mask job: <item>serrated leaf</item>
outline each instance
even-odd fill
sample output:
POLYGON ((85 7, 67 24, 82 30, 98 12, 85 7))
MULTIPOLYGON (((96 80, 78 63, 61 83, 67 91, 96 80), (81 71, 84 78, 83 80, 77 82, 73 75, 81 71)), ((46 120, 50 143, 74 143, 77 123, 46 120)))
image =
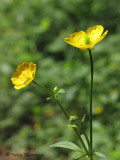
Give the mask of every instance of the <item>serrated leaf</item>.
POLYGON ((83 153, 85 152, 81 153, 82 152, 73 152, 72 157, 71 155, 71 160, 73 160, 84 157, 85 156, 87 155, 83 153))
POLYGON ((83 152, 81 148, 80 148, 75 144, 71 142, 67 141, 64 141, 60 142, 50 145, 50 147, 58 147, 65 148, 78 151, 81 152, 83 152))
POLYGON ((100 152, 94 152, 94 155, 98 156, 98 157, 106 159, 107 158, 106 155, 100 152))

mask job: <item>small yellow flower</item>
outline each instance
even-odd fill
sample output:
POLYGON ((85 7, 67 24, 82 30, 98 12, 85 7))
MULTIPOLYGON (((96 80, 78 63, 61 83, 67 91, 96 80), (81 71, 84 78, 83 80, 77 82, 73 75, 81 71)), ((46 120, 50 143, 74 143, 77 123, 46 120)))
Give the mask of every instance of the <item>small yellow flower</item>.
POLYGON ((54 111, 50 109, 47 109, 45 112, 45 116, 50 117, 52 117, 54 115, 54 111))
POLYGON ((94 114, 98 115, 102 113, 103 112, 103 108, 100 106, 96 106, 94 110, 94 114))
POLYGON ((36 70, 36 64, 32 63, 34 62, 27 63, 29 62, 25 62, 21 64, 17 67, 16 71, 17 70, 18 71, 14 73, 11 78, 12 83, 14 84, 14 88, 16 89, 20 89, 30 84, 33 79, 34 79, 36 70))
POLYGON ((116 88, 110 88, 110 93, 114 93, 118 91, 117 90, 116 88))
POLYGON ((88 28, 86 33, 83 31, 76 32, 72 34, 68 35, 71 37, 69 38, 65 38, 64 41, 71 45, 80 49, 80 50, 93 49, 94 45, 102 40, 107 34, 108 30, 107 31, 103 33, 104 28, 102 27, 104 26, 99 25, 95 25, 95 26, 88 28))
POLYGON ((35 123, 33 126, 34 129, 36 130, 41 128, 41 127, 40 123, 35 123))

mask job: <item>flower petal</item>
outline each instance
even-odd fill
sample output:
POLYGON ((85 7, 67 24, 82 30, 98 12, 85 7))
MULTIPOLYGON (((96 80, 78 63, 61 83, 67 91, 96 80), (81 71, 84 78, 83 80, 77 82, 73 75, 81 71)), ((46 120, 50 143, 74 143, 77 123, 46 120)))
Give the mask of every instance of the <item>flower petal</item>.
POLYGON ((36 64, 35 64, 32 62, 30 62, 29 66, 30 70, 36 70, 36 64))
POLYGON ((14 88, 16 89, 20 89, 25 87, 27 85, 24 84, 22 85, 15 85, 14 88))
POLYGON ((85 46, 86 33, 82 31, 78 32, 76 32, 72 34, 70 34, 70 38, 65 38, 64 41, 71 45, 76 47, 79 48, 83 48, 84 50, 85 46))
POLYGON ((95 43, 93 42, 100 37, 103 32, 104 29, 103 26, 99 25, 95 25, 95 26, 88 28, 86 33, 87 35, 90 39, 91 43, 95 43))
POLYGON ((29 63, 27 62, 25 62, 21 64, 17 67, 17 69, 15 70, 20 71, 25 69, 25 67, 29 67, 29 63))
POLYGON ((17 72, 16 72, 12 75, 11 80, 14 85, 15 90, 16 89, 20 89, 30 84, 33 79, 34 79, 36 70, 36 64, 32 63, 33 62, 27 63, 29 62, 25 62, 23 63, 17 67, 17 72))
POLYGON ((104 34, 95 41, 95 44, 99 42, 107 35, 108 31, 108 29, 105 33, 104 31, 104 34))
POLYGON ((72 34, 71 33, 69 38, 65 38, 64 41, 71 45, 80 49, 80 50, 93 49, 94 45, 103 39, 106 35, 108 31, 107 31, 102 35, 104 29, 102 25, 95 25, 95 26, 88 28, 86 34, 84 31, 76 32, 72 34))

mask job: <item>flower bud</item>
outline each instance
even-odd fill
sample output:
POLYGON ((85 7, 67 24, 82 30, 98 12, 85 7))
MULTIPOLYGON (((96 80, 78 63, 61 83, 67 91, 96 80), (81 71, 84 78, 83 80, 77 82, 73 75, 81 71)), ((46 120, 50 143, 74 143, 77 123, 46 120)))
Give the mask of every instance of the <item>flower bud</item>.
POLYGON ((76 116, 70 116, 70 119, 69 120, 71 124, 76 124, 76 122, 78 119, 78 117, 76 116))

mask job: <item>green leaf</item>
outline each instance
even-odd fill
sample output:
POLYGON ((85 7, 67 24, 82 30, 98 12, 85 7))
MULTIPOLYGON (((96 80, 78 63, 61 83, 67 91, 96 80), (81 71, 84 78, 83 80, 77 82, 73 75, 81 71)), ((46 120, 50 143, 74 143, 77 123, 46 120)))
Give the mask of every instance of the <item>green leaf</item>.
POLYGON ((59 88, 58 93, 65 93, 65 90, 64 89, 60 89, 59 88))
POLYGON ((81 121, 83 123, 84 123, 86 115, 85 113, 81 121))
POLYGON ((58 98, 58 94, 61 93, 65 93, 65 90, 63 89, 59 89, 56 85, 52 91, 54 94, 56 98, 58 98))
POLYGON ((55 94, 58 93, 58 89, 59 90, 57 86, 55 86, 53 90, 53 91, 55 94))
POLYGON ((77 128, 79 128, 75 125, 67 125, 68 127, 77 128))
POLYGON ((94 152, 94 155, 98 156, 98 157, 106 159, 108 157, 106 155, 100 152, 94 152))
POLYGON ((87 147, 88 150, 88 147, 89 149, 88 144, 84 135, 81 135, 81 137, 83 141, 84 142, 86 147, 87 147))
POLYGON ((71 158, 71 160, 73 160, 84 157, 85 156, 87 155, 83 153, 85 152, 82 153, 77 151, 78 152, 73 152, 71 158))
POLYGON ((51 97, 46 98, 47 101, 53 98, 51 97))
POLYGON ((81 152, 83 152, 81 148, 80 148, 75 144, 71 142, 67 141, 64 141, 60 142, 50 145, 50 147, 58 147, 65 148, 78 151, 81 152))

